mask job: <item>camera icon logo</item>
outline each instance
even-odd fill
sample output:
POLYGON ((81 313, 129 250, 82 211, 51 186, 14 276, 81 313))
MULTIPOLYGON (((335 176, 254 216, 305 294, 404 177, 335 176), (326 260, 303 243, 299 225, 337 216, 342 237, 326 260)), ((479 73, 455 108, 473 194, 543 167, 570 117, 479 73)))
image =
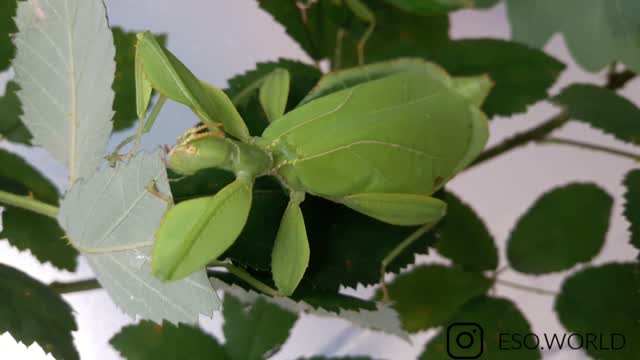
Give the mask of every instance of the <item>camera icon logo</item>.
POLYGON ((453 359, 477 359, 482 355, 484 348, 483 328, 478 323, 453 323, 447 327, 447 354, 453 359))

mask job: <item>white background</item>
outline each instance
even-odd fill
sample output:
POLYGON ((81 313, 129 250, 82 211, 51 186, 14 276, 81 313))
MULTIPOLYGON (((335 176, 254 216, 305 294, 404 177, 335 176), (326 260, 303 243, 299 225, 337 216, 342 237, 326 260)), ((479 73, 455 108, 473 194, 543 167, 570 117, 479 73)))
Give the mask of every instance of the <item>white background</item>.
MULTIPOLYGON (((308 61, 307 57, 299 48, 269 16, 258 9, 255 0, 190 0, 186 1, 152 0, 107 0, 110 22, 130 30, 147 30, 169 33, 169 48, 201 78, 221 88, 231 76, 253 68, 256 62, 285 57, 308 61)), ((615 197, 615 206, 605 248, 593 263, 599 264, 614 260, 632 259, 636 253, 628 243, 627 224, 622 216, 622 180, 626 172, 637 165, 633 161, 604 154, 560 146, 531 144, 467 172, 450 182, 450 188, 472 205, 486 221, 504 256, 504 244, 516 220, 540 194, 554 187, 574 181, 597 183, 615 197)), ((287 359, 315 354, 338 355, 370 354, 376 358, 399 359, 412 359, 422 352, 425 341, 433 335, 433 331, 414 336, 413 345, 386 336, 352 327, 347 322, 303 316, 294 328, 292 336, 276 359, 287 359)), ((119 359, 118 355, 108 344, 108 340, 124 325, 131 323, 112 303, 103 290, 65 296, 76 312, 79 329, 74 335, 76 344, 83 359, 119 359)), ((459 11, 452 15, 452 38, 476 38, 481 37, 510 38, 510 33, 504 6, 499 6, 488 11, 459 11)), ((497 295, 513 298, 530 320, 535 332, 563 332, 553 311, 553 298, 501 287, 497 287, 497 295)), ((75 274, 61 272, 48 265, 40 265, 29 253, 21 253, 0 240, 0 262, 15 266, 43 281, 83 279, 93 276, 84 259, 75 274)), ((154 132, 145 138, 144 143, 149 149, 161 144, 172 144, 177 136, 197 121, 183 106, 169 103, 161 115, 154 132)), ((558 110, 545 102, 530 108, 528 113, 510 118, 494 119, 491 123, 491 143, 495 144, 513 132, 530 128, 554 115, 558 110)), ((604 83, 604 74, 588 74, 580 70, 571 59, 560 36, 555 36, 545 49, 569 65, 552 91, 554 95, 565 85, 575 82, 604 83)), ((558 135, 611 146, 640 153, 638 149, 623 144, 585 125, 571 123, 559 131, 558 135)), ((62 186, 66 179, 66 171, 42 151, 2 145, 22 154, 62 186)), ((556 291, 566 274, 538 277, 521 276, 507 271, 502 278, 556 291)), ((0 359, 39 359, 44 356, 37 351, 25 356, 24 346, 17 346, 8 335, 0 336, 0 359)), ((203 318, 201 326, 221 339, 221 318, 217 316, 212 320, 203 318)), ((635 80, 622 93, 640 105, 640 81, 635 80)), ((581 359, 585 356, 573 350, 545 355, 549 359, 581 359)), ((434 254, 418 261, 444 261, 434 254)), ((0 90, 11 74, 0 74, 0 90)), ((370 294, 372 289, 358 289, 358 295, 370 294)))

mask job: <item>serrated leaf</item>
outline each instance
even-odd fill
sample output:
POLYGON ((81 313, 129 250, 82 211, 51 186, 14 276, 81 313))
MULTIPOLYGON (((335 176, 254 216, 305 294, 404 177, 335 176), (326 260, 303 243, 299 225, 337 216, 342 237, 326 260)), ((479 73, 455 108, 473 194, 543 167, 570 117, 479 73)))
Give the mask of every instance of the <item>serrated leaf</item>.
POLYGON ((426 58, 441 65, 453 76, 472 76, 482 74, 488 74, 495 84, 482 108, 489 117, 496 115, 509 115, 525 112, 528 106, 547 98, 549 88, 554 84, 561 72, 565 69, 565 65, 541 51, 514 42, 491 39, 474 39, 453 41, 442 47, 427 50, 426 58))
POLYGON ((634 359, 640 352, 640 344, 637 340, 640 336, 640 327, 637 322, 640 317, 640 265, 636 263, 628 263, 624 264, 613 263, 585 269, 574 274, 565 280, 560 293, 555 302, 555 309, 561 322, 568 331, 584 334, 596 334, 601 336, 599 347, 588 346, 584 348, 593 358, 606 360, 611 359, 634 359))
POLYGON ((267 354, 274 354, 288 338, 290 331, 297 319, 297 315, 283 309, 275 305, 270 304, 263 299, 259 298, 247 308, 242 302, 230 295, 225 295, 223 309, 225 321, 223 327, 226 342, 225 347, 232 360, 258 360, 267 358, 267 354))
POLYGON ((467 270, 477 271, 494 270, 498 264, 498 251, 494 240, 483 221, 470 207, 453 194, 446 191, 442 199, 447 203, 447 213, 438 228, 439 236, 434 248, 443 256, 452 260, 454 264, 460 265, 467 270))
POLYGON ((17 0, 4 0, 0 5, 0 72, 7 70, 15 54, 15 47, 11 38, 11 34, 15 33, 17 29, 13 18, 16 14, 17 0))
POLYGON ((588 262, 599 253, 605 241, 611 215, 613 200, 609 194, 595 184, 580 184, 574 183, 550 191, 541 196, 518 221, 510 236, 507 245, 507 257, 512 268, 520 272, 532 274, 542 274, 567 270, 579 263, 588 262))
POLYGON ((146 189, 152 184, 162 196, 170 196, 169 186, 163 162, 159 151, 153 154, 139 153, 126 164, 120 163, 114 168, 109 168, 73 186, 62 202, 58 219, 68 235, 71 243, 87 257, 101 284, 109 293, 116 304, 131 317, 139 316, 159 323, 163 321, 194 323, 199 314, 211 315, 212 311, 220 306, 220 301, 210 285, 204 271, 197 272, 183 280, 165 284, 152 276, 149 261, 155 233, 168 206, 165 200, 146 189))
MULTIPOLYGON (((500 360, 509 360, 513 359, 530 360, 542 359, 539 349, 528 349, 512 341, 511 335, 516 334, 523 336, 532 332, 530 324, 515 304, 508 299, 485 297, 484 296, 473 300, 463 306, 460 310, 446 326, 442 328, 436 336, 426 344, 426 348, 419 359, 424 360, 450 360, 453 356, 470 359, 481 352, 483 359, 500 360), (467 349, 456 345, 457 337, 467 331, 473 337, 467 349), (471 324, 477 324, 481 329, 471 324), (482 351, 480 348, 482 341, 482 351)), ((467 341, 461 337, 460 342, 467 341)), ((468 345, 464 342, 463 347, 468 345)))
POLYGON ((73 344, 72 332, 78 329, 70 306, 56 293, 45 285, 16 269, 0 264, 0 299, 2 299, 2 306, 0 306, 0 335, 8 331, 12 337, 28 346, 35 342, 45 351, 60 359, 71 360, 80 358, 73 344))
POLYGON ((573 84, 566 88, 557 96, 553 98, 553 102, 564 107, 572 119, 581 121, 614 136, 619 140, 636 144, 640 144, 640 108, 624 97, 611 90, 590 84, 573 84))
POLYGON ((620 61, 636 72, 640 71, 640 47, 637 42, 640 35, 640 2, 633 0, 565 0, 560 2, 553 0, 538 0, 534 1, 518 0, 507 0, 508 16, 511 23, 512 35, 515 40, 523 42, 535 47, 543 47, 554 33, 562 33, 569 49, 575 60, 587 71, 596 72, 615 61, 620 61))
MULTIPOLYGON (((21 250, 29 250, 39 261, 44 263, 48 262, 61 269, 75 271, 77 264, 77 251, 67 243, 64 237, 64 233, 55 220, 32 212, 8 206, 2 213, 3 223, 0 239, 7 239, 11 245, 21 250)), ((0 149, 0 190, 7 191, 15 194, 26 195, 30 194, 36 199, 51 205, 58 205, 58 192, 54 185, 38 171, 18 156, 0 149)))
POLYGON ((623 183, 626 188, 626 191, 624 195, 625 202, 624 215, 629 223, 629 230, 631 234, 631 244, 640 250, 640 170, 635 170, 628 172, 623 183))
POLYGON ((389 3, 399 8, 412 13, 422 15, 431 15, 444 14, 467 7, 471 7, 474 3, 469 0, 385 0, 389 3))
POLYGON ((111 89, 115 69, 113 40, 107 22, 105 7, 101 0, 79 0, 39 1, 32 0, 19 3, 16 20, 19 30, 15 38, 17 53, 13 66, 20 89, 18 93, 24 112, 22 120, 33 135, 33 143, 46 149, 59 161, 69 167, 71 184, 75 179, 89 177, 102 163, 112 126, 111 119, 113 115, 112 106, 114 95, 111 89))
POLYGON ((261 299, 270 304, 276 305, 283 309, 296 314, 303 312, 323 317, 339 318, 350 321, 356 325, 364 328, 376 330, 408 340, 408 334, 402 329, 397 313, 389 307, 378 303, 375 310, 360 309, 358 310, 348 310, 344 309, 328 310, 321 306, 314 306, 303 300, 297 302, 291 298, 283 297, 270 297, 256 293, 252 290, 247 290, 237 285, 230 285, 217 278, 210 278, 215 288, 224 290, 226 294, 231 294, 245 304, 252 304, 261 299))
POLYGON ((7 82, 4 95, 0 99, 0 139, 6 139, 13 142, 29 145, 32 137, 31 134, 21 121, 22 111, 21 104, 17 94, 19 87, 14 81, 7 82))
POLYGON ((120 354, 124 358, 128 360, 151 360, 202 359, 221 360, 230 359, 222 346, 217 340, 195 327, 183 324, 177 326, 167 322, 159 325, 149 321, 142 321, 138 324, 126 326, 110 339, 110 343, 120 354))
POLYGON ((415 332, 428 329, 437 326, 443 325, 453 317, 466 302, 487 292, 490 287, 490 281, 480 273, 472 272, 467 272, 457 268, 448 267, 441 265, 429 265, 416 268, 410 272, 398 275, 391 284, 387 285, 389 296, 393 302, 393 306, 398 312, 404 328, 410 332, 415 332))
MULTIPOLYGON (((116 51, 115 55, 116 67, 115 79, 112 87, 114 91, 115 97, 113 106, 115 113, 113 120, 113 131, 119 131, 126 130, 132 126, 137 118, 135 83, 135 46, 137 41, 136 32, 127 32, 119 27, 113 27, 112 29, 114 43, 116 51)), ((166 34, 155 34, 156 41, 161 45, 165 46, 167 38, 166 34)))

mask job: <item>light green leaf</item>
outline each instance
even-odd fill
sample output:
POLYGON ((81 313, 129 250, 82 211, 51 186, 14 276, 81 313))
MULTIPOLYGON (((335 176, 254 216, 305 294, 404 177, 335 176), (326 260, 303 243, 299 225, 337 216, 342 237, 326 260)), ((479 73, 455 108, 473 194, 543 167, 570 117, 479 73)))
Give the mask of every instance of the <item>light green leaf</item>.
POLYGON ((594 85, 586 84, 574 84, 564 89, 561 93, 552 99, 554 103, 564 107, 573 120, 581 121, 612 135, 620 140, 640 145, 640 109, 631 101, 611 90, 594 85))
POLYGON ((512 232, 507 244, 507 254, 511 267, 520 272, 532 274, 542 274, 567 270, 580 263, 588 262, 599 253, 605 241, 611 215, 613 200, 609 194, 595 184, 570 184, 553 190, 541 196, 519 220, 512 232))
POLYGON ((633 170, 628 173, 625 178, 624 184, 626 188, 626 191, 624 195, 625 202, 624 215, 629 223, 629 230, 631 234, 631 244, 640 250, 640 170, 633 170))
POLYGON ((29 131, 24 125, 21 120, 21 116, 23 115, 20 101, 17 95, 18 87, 17 83, 13 81, 7 82, 4 95, 0 99, 0 139, 6 139, 13 142, 29 145, 32 137, 31 133, 29 131))
POLYGON ((470 0, 385 0, 388 2, 406 11, 421 15, 432 15, 443 14, 463 8, 473 6, 474 2, 470 0))
POLYGON ((187 360, 196 359, 225 360, 230 359, 222 346, 215 339, 198 328, 183 324, 177 326, 167 322, 159 325, 149 321, 142 321, 137 324, 124 327, 121 331, 111 338, 110 343, 120 354, 124 358, 128 360, 168 360, 183 359, 187 360))
POLYGON ((2 302, 0 309, 0 334, 8 332, 17 340, 29 346, 35 342, 47 352, 59 359, 72 360, 79 359, 79 355, 73 344, 72 332, 78 329, 70 306, 55 292, 35 279, 16 269, 0 264, 0 298, 2 302))
POLYGON ((204 271, 200 271, 183 280, 165 284, 151 275, 150 260, 151 247, 154 243, 154 235, 168 205, 162 197, 170 197, 169 185, 160 152, 151 154, 139 153, 126 164, 121 162, 114 168, 109 168, 73 186, 62 202, 58 220, 67 233, 70 242, 87 257, 101 284, 109 293, 116 304, 132 317, 139 316, 159 323, 163 321, 194 323, 200 313, 208 315, 221 304, 211 287, 204 271), (153 185, 159 194, 153 194, 147 189, 153 185))
MULTIPOLYGON (((421 360, 448 360, 452 358, 449 354, 462 358, 470 359, 481 353, 481 359, 502 360, 534 360, 541 359, 541 352, 537 349, 528 349, 512 340, 512 335, 517 334, 522 336, 532 332, 529 322, 515 304, 508 299, 485 297, 483 296, 475 299, 464 305, 446 326, 442 328, 436 336, 426 344, 425 350, 419 358, 421 360), (467 331, 472 337, 468 349, 457 346, 458 336, 463 334, 467 331), (471 324, 477 324, 481 329, 471 324)), ((465 346, 464 337, 459 340, 465 346)), ((545 344, 541 335, 541 345, 545 344)))
POLYGON ((279 291, 285 295, 290 296, 295 290, 302 278, 308 266, 310 254, 309 245, 303 215, 297 199, 292 199, 289 203, 282 218, 273 249, 272 256, 272 267, 273 279, 279 291))
POLYGON ((534 1, 524 0, 507 0, 508 17, 511 23, 513 39, 537 47, 543 47, 554 33, 559 32, 563 34, 568 47, 575 60, 587 71, 596 72, 615 61, 620 61, 636 72, 640 71, 640 47, 637 42, 640 37, 640 3, 636 0, 538 0, 534 1))
POLYGON ((225 347, 232 360, 259 360, 268 358, 268 354, 274 354, 288 338, 290 331, 297 319, 297 315, 259 298, 248 307, 240 301, 231 295, 225 295, 223 308, 224 322, 223 328, 226 341, 225 347))
POLYGON ((613 263, 582 270, 567 278, 562 287, 560 295, 556 298, 555 309, 561 322, 567 330, 571 332, 585 334, 594 333, 602 336, 602 347, 585 347, 586 352, 593 358, 606 360, 615 359, 635 359, 640 352, 640 327, 638 323, 640 315, 640 265, 636 262, 623 264, 613 263))
POLYGON ((397 276, 392 283, 387 286, 390 298, 393 302, 393 306, 398 312, 404 328, 410 332, 415 332, 428 329, 437 326, 443 325, 453 317, 466 302, 487 292, 491 282, 480 273, 468 272, 455 268, 438 265, 420 266, 408 273, 403 273, 397 276))
POLYGON ((291 79, 288 71, 282 68, 278 68, 269 75, 266 78, 260 89, 260 102, 270 123, 284 115, 287 104, 291 79))
POLYGON ((41 1, 31 0, 19 3, 16 21, 19 31, 15 38, 18 53, 13 64, 17 81, 21 89, 18 93, 24 112, 23 121, 33 135, 33 143, 44 147, 57 159, 69 167, 71 183, 78 179, 90 176, 102 163, 112 126, 112 106, 114 95, 111 89, 115 71, 113 39, 107 21, 104 5, 101 0, 75 0, 41 1))
POLYGON ((7 70, 15 53, 15 47, 12 40, 11 35, 17 31, 17 29, 13 18, 16 13, 17 4, 18 0, 3 0, 0 4, 0 72, 7 70))

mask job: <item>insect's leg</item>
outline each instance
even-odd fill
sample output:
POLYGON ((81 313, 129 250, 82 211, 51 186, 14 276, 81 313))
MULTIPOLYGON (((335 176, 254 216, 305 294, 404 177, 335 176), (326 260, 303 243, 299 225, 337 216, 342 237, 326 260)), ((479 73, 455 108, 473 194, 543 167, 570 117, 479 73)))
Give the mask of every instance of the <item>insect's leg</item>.
POLYGON ((374 13, 360 0, 345 0, 346 4, 355 16, 369 24, 368 28, 360 39, 357 46, 358 55, 358 59, 359 65, 363 65, 365 61, 365 48, 368 41, 376 26, 376 18, 374 13))
POLYGON ((169 207, 173 207, 174 203, 172 197, 165 194, 161 192, 157 189, 156 181, 155 180, 151 182, 144 188, 149 192, 149 193, 162 200, 166 202, 169 206, 169 207))

